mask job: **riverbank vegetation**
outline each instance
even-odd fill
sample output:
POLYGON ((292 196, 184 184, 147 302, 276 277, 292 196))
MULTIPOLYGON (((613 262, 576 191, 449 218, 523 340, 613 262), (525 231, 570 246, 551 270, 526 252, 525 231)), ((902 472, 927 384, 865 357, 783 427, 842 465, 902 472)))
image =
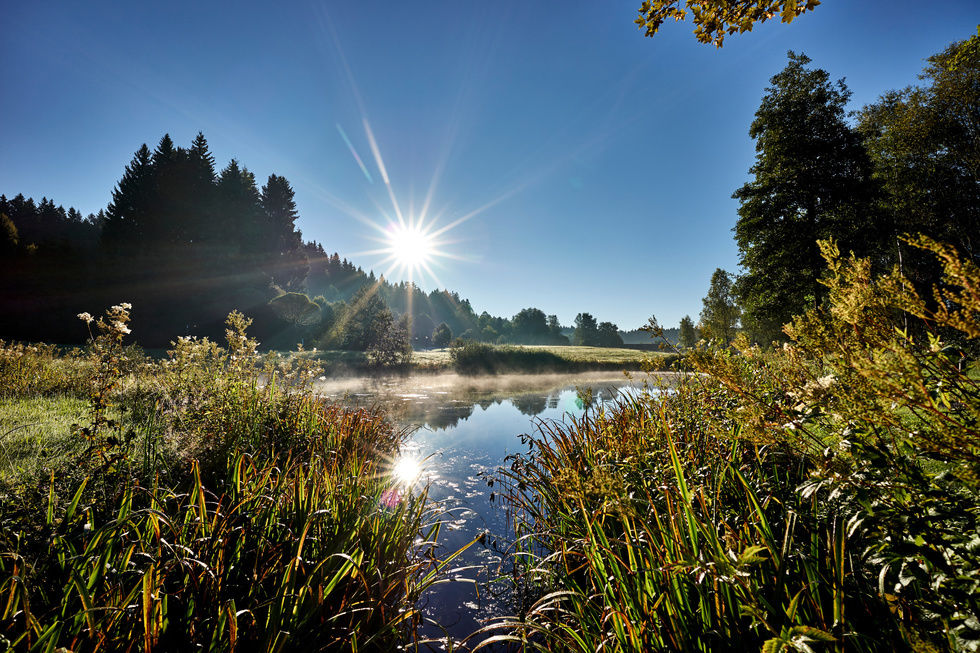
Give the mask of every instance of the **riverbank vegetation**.
POLYGON ((772 79, 749 132, 758 143, 752 179, 733 195, 741 203, 735 233, 741 256, 741 275, 715 270, 698 327, 702 340, 684 359, 695 373, 676 386, 623 399, 616 407, 595 407, 580 418, 540 425, 527 453, 516 455, 499 476, 516 525, 519 603, 513 616, 489 624, 479 635, 482 645, 503 642, 544 651, 648 650, 663 651, 977 651, 980 634, 980 301, 977 120, 980 50, 976 36, 929 58, 921 86, 891 93, 859 112, 857 126, 846 122, 847 87, 793 52, 786 68, 772 79))
POLYGON ((532 373, 554 373, 611 370, 662 370, 671 368, 680 358, 676 353, 610 347, 523 345, 494 345, 475 341, 457 340, 449 347, 439 349, 415 350, 400 364, 378 365, 367 353, 342 350, 304 350, 283 355, 317 362, 328 377, 335 378, 353 374, 428 373, 458 372, 464 374, 532 373))
POLYGON ((413 639, 420 616, 415 603, 443 565, 431 555, 440 526, 423 493, 410 496, 399 489, 388 473, 404 436, 377 412, 327 405, 308 390, 317 370, 310 362, 258 355, 241 314, 229 316, 225 349, 207 340, 180 338, 164 361, 152 361, 121 344, 129 329, 129 304, 120 304, 100 319, 79 315, 94 331, 89 348, 58 357, 52 347, 0 346, 0 399, 4 420, 0 466, 0 642, 14 650, 272 650, 297 649, 390 650, 413 639), (26 433, 15 425, 17 413, 41 422, 42 433, 26 433))
POLYGON ((944 289, 930 302, 897 272, 875 279, 867 259, 841 258, 832 243, 823 245, 832 272, 827 280, 828 303, 793 319, 787 346, 764 352, 741 337, 732 348, 701 348, 688 358, 698 372, 668 393, 647 393, 566 423, 542 424, 528 454, 517 456, 502 477, 516 522, 528 601, 517 614, 484 630, 486 642, 509 641, 535 650, 810 651, 976 650, 980 625, 980 367, 958 344, 980 338, 980 269, 948 248, 923 238, 909 244, 936 257, 944 273, 944 289), (921 324, 915 332, 896 327, 896 316, 905 315, 921 324))

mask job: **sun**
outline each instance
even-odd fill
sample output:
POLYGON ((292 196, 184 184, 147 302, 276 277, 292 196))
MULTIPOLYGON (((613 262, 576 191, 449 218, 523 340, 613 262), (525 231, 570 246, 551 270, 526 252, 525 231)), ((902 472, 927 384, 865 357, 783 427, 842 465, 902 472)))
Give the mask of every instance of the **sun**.
POLYGON ((388 252, 395 264, 409 270, 413 270, 427 266, 435 252, 435 244, 432 236, 418 225, 397 224, 388 228, 387 235, 388 252))
POLYGON ((439 238, 446 228, 436 228, 430 223, 424 223, 422 219, 410 216, 406 219, 400 216, 398 220, 389 220, 386 225, 374 223, 374 227, 381 233, 376 239, 383 246, 366 253, 381 254, 385 257, 379 263, 387 268, 383 271, 386 277, 393 273, 403 273, 411 283, 421 277, 426 275, 436 278, 433 268, 440 258, 457 258, 443 251, 443 245, 448 242, 439 238))

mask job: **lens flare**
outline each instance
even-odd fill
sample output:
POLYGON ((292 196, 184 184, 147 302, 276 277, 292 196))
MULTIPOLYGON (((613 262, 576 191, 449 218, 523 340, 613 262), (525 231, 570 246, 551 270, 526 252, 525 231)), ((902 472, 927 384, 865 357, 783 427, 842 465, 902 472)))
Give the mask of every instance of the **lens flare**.
POLYGON ((395 482, 405 486, 410 486, 418 479, 422 472, 421 463, 416 459, 409 456, 403 456, 396 461, 392 468, 392 477, 395 482))
POLYGON ((432 236, 417 226, 394 225, 388 229, 388 237, 389 251, 395 264, 411 270, 424 266, 429 263, 434 252, 434 244, 432 236))

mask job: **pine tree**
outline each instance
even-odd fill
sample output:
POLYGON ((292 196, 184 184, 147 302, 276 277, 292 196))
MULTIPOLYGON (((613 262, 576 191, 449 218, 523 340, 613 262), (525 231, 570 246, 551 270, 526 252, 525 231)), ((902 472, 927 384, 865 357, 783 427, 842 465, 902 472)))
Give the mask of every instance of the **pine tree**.
POLYGON ((261 191, 261 203, 270 227, 273 246, 277 253, 289 252, 297 248, 301 243, 300 235, 295 229, 295 222, 298 216, 293 190, 285 177, 271 174, 261 191))
POLYGON ((154 187, 152 155, 144 143, 136 152, 130 164, 126 166, 122 179, 118 182, 112 194, 112 198, 106 210, 102 234, 103 242, 114 247, 145 245, 145 239, 155 194, 154 187))

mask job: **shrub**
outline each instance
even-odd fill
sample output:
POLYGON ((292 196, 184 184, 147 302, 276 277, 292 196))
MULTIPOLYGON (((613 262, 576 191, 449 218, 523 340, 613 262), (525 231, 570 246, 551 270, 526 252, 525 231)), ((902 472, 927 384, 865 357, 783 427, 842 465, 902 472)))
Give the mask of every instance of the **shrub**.
POLYGON ((56 346, 43 344, 26 344, 0 341, 0 398, 21 398, 62 394, 74 395, 83 393, 86 387, 88 370, 83 360, 75 355, 61 356, 56 346))

